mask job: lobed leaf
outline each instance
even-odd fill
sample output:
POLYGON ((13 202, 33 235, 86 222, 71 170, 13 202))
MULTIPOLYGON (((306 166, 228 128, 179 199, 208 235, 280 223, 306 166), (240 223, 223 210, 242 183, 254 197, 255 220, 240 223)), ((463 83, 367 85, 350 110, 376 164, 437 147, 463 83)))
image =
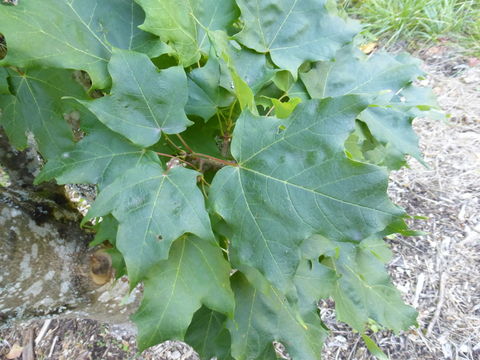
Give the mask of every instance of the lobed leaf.
POLYGON ((188 74, 188 94, 189 98, 186 107, 186 112, 189 114, 199 116, 207 121, 217 112, 219 108, 229 106, 233 100, 232 97, 224 88, 220 87, 221 74, 221 66, 216 57, 211 56, 204 67, 195 69, 188 74))
POLYGON ((269 53, 273 62, 280 68, 291 72, 296 78, 298 69, 305 61, 316 61, 332 59, 339 48, 352 40, 358 29, 356 25, 344 21, 339 17, 330 15, 325 6, 325 0, 265 0, 259 1, 255 0, 236 0, 241 11, 244 28, 235 37, 242 45, 261 53, 269 53))
POLYGON ((10 84, 15 95, 0 95, 0 108, 4 109, 0 122, 4 128, 12 144, 18 148, 25 148, 27 144, 27 132, 31 131, 34 135, 40 152, 47 159, 59 156, 73 147, 73 137, 72 130, 64 119, 64 115, 80 108, 75 103, 61 100, 62 96, 69 95, 76 96, 80 98, 85 97, 85 93, 79 84, 74 81, 71 71, 55 69, 37 69, 19 73, 9 70, 10 84))
POLYGON ((224 0, 220 1, 212 0, 135 0, 144 10, 146 14, 146 18, 144 23, 139 28, 157 35, 165 42, 169 44, 175 51, 181 64, 186 67, 196 63, 200 60, 202 53, 208 54, 210 46, 207 35, 207 31, 222 30, 228 29, 238 17, 238 11, 234 0, 224 0))
POLYGON ((225 326, 227 316, 224 315, 202 306, 202 308, 196 312, 189 327, 184 340, 197 351, 201 359, 210 359, 214 357, 224 360, 233 360, 230 354, 231 339, 229 332, 225 326))
MULTIPOLYGON (((405 164, 404 156, 408 153, 423 163, 418 144, 418 139, 411 126, 413 117, 405 107, 421 106, 422 98, 414 99, 408 94, 415 93, 411 90, 407 90, 406 94, 409 98, 409 102, 402 102, 396 94, 405 89, 413 89, 411 83, 424 72, 419 67, 418 60, 403 54, 395 56, 384 53, 379 53, 368 57, 347 46, 339 52, 338 60, 334 62, 318 62, 313 69, 300 75, 309 93, 312 98, 322 98, 332 96, 341 96, 347 94, 361 94, 368 93, 377 96, 373 103, 382 107, 378 108, 369 107, 358 118, 367 124, 372 136, 386 147, 379 151, 382 159, 377 162, 392 169, 397 169, 405 164), (401 130, 402 136, 397 136, 401 130), (415 100, 420 101, 414 105, 415 100), (400 110, 401 105, 405 108, 400 110)), ((432 102, 431 98, 426 93, 423 98, 428 104, 432 102)))
POLYGON ((145 54, 116 49, 108 66, 109 71, 113 80, 113 87, 110 95, 91 101, 79 101, 98 117, 100 121, 113 130, 121 134, 135 143, 141 146, 147 147, 156 143, 160 138, 162 133, 171 134, 182 132, 192 122, 187 119, 184 109, 187 102, 188 94, 186 76, 184 70, 180 67, 172 67, 159 72, 150 60, 145 54))
POLYGON ((234 265, 244 264, 257 268, 276 286, 283 291, 288 287, 300 260, 299 247, 302 241, 313 234, 320 234, 333 240, 357 242, 385 228, 389 223, 403 215, 402 211, 391 203, 386 194, 387 174, 381 168, 352 161, 345 157, 343 145, 349 133, 353 130, 355 118, 367 105, 367 100, 362 97, 352 95, 320 101, 314 100, 298 105, 291 117, 283 121, 269 117, 260 117, 244 112, 237 121, 231 149, 234 157, 238 162, 238 167, 227 166, 218 172, 212 184, 210 200, 213 208, 233 229, 231 256, 234 265))
POLYGON ((79 142, 70 150, 63 153, 59 156, 48 161, 39 174, 36 179, 37 183, 55 178, 58 184, 80 183, 93 184, 97 184, 101 190, 129 170, 139 165, 149 164, 159 161, 157 156, 154 152, 143 149, 131 143, 121 136, 113 132, 106 128, 95 130, 92 134, 88 135, 79 142))
POLYGON ((195 312, 203 305, 215 311, 228 315, 233 314, 234 300, 229 281, 230 266, 224 258, 221 249, 214 243, 191 236, 186 236, 173 243, 168 259, 161 262, 148 273, 144 282, 144 296, 139 310, 134 314, 133 319, 139 330, 138 345, 141 350, 169 339, 183 339, 195 312))
POLYGON ((332 296, 335 302, 337 320, 345 322, 361 333, 365 331, 365 325, 372 319, 383 326, 396 332, 407 329, 416 324, 417 312, 409 306, 405 305, 398 290, 392 285, 383 263, 378 254, 386 251, 377 247, 386 247, 384 241, 380 240, 375 242, 364 241, 360 244, 336 243, 328 244, 330 251, 325 249, 325 255, 330 256, 331 266, 338 276, 332 296), (330 252, 335 248, 335 253, 330 252))
POLYGON ((251 284, 243 274, 237 272, 232 278, 232 287, 235 294, 235 300, 236 306, 234 319, 227 322, 232 338, 232 354, 236 360, 257 359, 276 359, 275 353, 272 348, 272 341, 278 341, 282 342, 293 359, 316 360, 320 358, 323 342, 326 336, 326 331, 323 327, 320 320, 315 312, 302 316, 296 307, 290 303, 278 289, 268 285, 262 286, 262 291, 251 284))
POLYGON ((385 53, 380 53, 367 57, 354 51, 351 47, 346 47, 339 52, 335 61, 325 62, 319 62, 309 71, 300 75, 303 82, 308 92, 312 98, 320 98, 340 96, 348 94, 362 94, 366 93, 375 94, 386 92, 393 94, 409 84, 424 72, 420 70, 418 60, 411 57, 405 57, 400 55, 396 57, 385 53))
POLYGON ((186 233, 191 233, 207 240, 214 241, 209 218, 205 209, 204 198, 196 184, 197 172, 179 167, 171 168, 167 173, 159 164, 151 163, 132 168, 99 193, 98 197, 86 216, 85 221, 95 217, 104 216, 111 212, 119 223, 116 245, 123 255, 126 262, 130 281, 133 287, 141 280, 152 266, 167 258, 171 243, 186 233))
POLYGON ((106 67, 114 47, 150 52, 153 57, 166 51, 165 45, 160 42, 157 37, 139 30, 137 26, 143 21, 144 15, 141 9, 131 0, 113 0, 109 1, 89 0, 76 1, 72 0, 25 0, 19 2, 18 6, 0 6, 0 32, 5 36, 8 47, 7 56, 0 62, 0 66, 10 65, 27 68, 38 66, 84 70, 88 72, 92 80, 93 88, 107 88, 111 82, 106 67))

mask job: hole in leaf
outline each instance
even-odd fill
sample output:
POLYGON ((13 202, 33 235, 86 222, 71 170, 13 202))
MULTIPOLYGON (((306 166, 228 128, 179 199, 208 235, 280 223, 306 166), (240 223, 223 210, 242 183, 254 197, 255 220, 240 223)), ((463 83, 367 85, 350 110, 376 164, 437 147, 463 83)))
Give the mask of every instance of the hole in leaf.
POLYGON ((311 260, 308 260, 309 269, 312 270, 313 268, 313 264, 311 260))
POLYGON ((162 241, 163 239, 164 238, 160 235, 157 235, 156 239, 159 241, 162 241))

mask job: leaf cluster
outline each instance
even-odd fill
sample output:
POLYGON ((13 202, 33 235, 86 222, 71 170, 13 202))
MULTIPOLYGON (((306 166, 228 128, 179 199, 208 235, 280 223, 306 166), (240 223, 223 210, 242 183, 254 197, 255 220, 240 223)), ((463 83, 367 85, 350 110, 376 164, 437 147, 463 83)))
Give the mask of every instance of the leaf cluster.
POLYGON ((327 331, 317 311, 318 299, 333 298, 338 318, 363 335, 373 325, 399 331, 415 324, 416 312, 403 302, 383 266, 390 256, 383 237, 395 233, 408 234, 404 211, 390 201, 386 193, 389 171, 404 166, 406 154, 422 160, 411 124, 414 117, 434 114, 437 106, 430 90, 414 86, 414 82, 422 73, 416 60, 405 54, 393 55, 382 53, 366 56, 351 45, 359 24, 338 16, 326 0, 108 0, 21 0, 17 6, 0 5, 0 31, 8 49, 0 64, 0 123, 14 146, 23 149, 32 133, 45 164, 35 181, 94 184, 99 192, 83 223, 99 218, 94 244, 109 242, 119 275, 127 273, 132 287, 143 281, 144 293, 141 306, 133 318, 139 329, 139 343, 141 350, 168 339, 184 339, 196 348, 203 359, 275 359, 273 340, 282 342, 293 359, 318 360, 327 331))

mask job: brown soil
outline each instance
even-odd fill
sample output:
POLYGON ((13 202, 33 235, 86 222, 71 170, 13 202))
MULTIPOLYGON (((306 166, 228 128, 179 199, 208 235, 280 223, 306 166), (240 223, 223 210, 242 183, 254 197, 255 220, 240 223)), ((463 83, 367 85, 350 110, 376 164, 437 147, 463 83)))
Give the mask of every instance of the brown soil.
MULTIPOLYGON (((409 167, 392 175, 390 193, 395 202, 401 205, 412 215, 427 216, 428 220, 415 220, 412 226, 416 229, 425 231, 429 235, 413 238, 396 238, 390 241, 395 256, 389 267, 395 283, 402 292, 407 303, 414 305, 419 310, 419 328, 397 335, 382 331, 371 335, 392 360, 480 360, 480 123, 480 67, 475 59, 468 59, 448 48, 435 47, 417 54, 426 61, 425 69, 429 74, 426 84, 434 88, 443 109, 451 116, 447 122, 417 119, 415 125, 429 169, 412 160, 409 167)), ((49 327, 35 347, 36 359, 94 360, 133 359, 189 360, 198 359, 192 349, 182 343, 167 342, 137 355, 131 328, 105 325, 91 320, 71 320, 36 321, 0 331, 0 356, 5 356, 15 344, 23 345, 30 330, 36 338, 44 325, 49 327)), ((363 360, 372 359, 359 336, 343 325, 335 324, 331 303, 325 302, 321 312, 322 318, 332 330, 324 349, 324 360, 363 360)))

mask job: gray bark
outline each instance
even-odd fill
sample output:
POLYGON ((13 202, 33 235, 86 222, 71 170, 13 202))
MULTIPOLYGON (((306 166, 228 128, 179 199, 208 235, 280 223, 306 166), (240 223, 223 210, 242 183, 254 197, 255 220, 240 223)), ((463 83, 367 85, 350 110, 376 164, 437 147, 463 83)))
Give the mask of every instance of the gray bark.
POLYGON ((11 185, 7 187, 0 187, 0 326, 9 322, 39 317, 60 316, 93 318, 98 320, 121 323, 128 321, 128 315, 133 312, 138 304, 139 293, 138 289, 128 296, 129 283, 121 279, 115 283, 111 278, 111 265, 107 256, 95 249, 89 249, 88 244, 92 236, 81 229, 79 225, 80 216, 76 210, 71 207, 65 197, 63 188, 51 183, 38 186, 33 185, 33 173, 38 167, 38 158, 35 153, 17 152, 10 148, 4 134, 0 133, 0 163, 11 179, 11 185), (97 285, 103 279, 110 280, 105 285, 97 285))

